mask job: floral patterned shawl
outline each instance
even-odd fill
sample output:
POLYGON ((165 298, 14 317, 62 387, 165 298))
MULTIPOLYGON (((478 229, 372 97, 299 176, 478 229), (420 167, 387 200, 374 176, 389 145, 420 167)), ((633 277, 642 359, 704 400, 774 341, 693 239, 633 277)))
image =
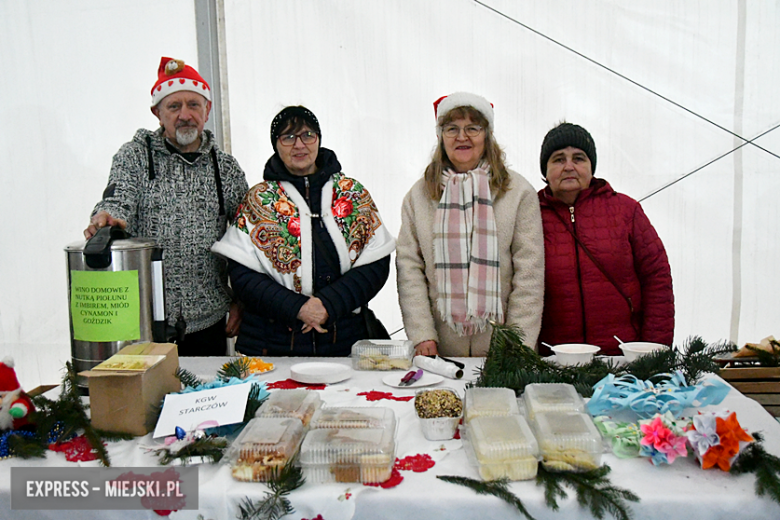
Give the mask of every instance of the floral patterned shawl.
MULTIPOLYGON (((266 275, 290 290, 307 295, 313 295, 312 214, 304 198, 291 183, 284 181, 264 181, 251 188, 245 196, 232 225, 221 240, 213 245, 212 251, 266 275)), ((395 240, 383 224, 375 203, 361 183, 339 172, 331 176, 332 191, 323 187, 320 206, 329 210, 323 210, 321 217, 336 248, 342 274, 352 268, 370 263, 385 257, 395 249, 395 240)))

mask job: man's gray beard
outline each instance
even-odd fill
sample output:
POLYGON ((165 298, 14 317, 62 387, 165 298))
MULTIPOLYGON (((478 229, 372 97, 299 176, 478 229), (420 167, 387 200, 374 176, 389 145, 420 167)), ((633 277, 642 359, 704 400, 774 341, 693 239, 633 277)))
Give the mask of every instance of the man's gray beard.
POLYGON ((178 144, 182 146, 187 146, 191 144, 196 141, 199 136, 197 128, 191 127, 181 127, 176 129, 176 139, 178 144))

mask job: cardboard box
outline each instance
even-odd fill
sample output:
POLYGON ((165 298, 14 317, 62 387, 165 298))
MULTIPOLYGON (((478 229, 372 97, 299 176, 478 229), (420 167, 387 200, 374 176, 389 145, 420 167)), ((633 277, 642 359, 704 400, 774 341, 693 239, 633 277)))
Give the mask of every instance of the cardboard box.
POLYGON ((179 364, 176 344, 145 343, 126 346, 118 352, 116 356, 166 356, 150 368, 139 370, 90 370, 78 374, 87 378, 89 386, 91 417, 92 427, 106 431, 128 433, 139 436, 154 430, 161 403, 166 394, 181 391, 181 383, 175 374, 179 364))

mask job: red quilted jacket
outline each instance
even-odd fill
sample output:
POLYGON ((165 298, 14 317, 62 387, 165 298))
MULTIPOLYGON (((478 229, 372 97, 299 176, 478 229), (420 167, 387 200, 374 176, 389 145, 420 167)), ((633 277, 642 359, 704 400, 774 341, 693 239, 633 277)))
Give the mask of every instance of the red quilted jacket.
POLYGON ((638 202, 625 195, 615 192, 605 180, 594 178, 589 188, 581 192, 572 207, 554 198, 549 187, 539 191, 544 233, 545 253, 545 298, 539 352, 551 355, 550 350, 540 344, 587 343, 600 346, 605 355, 622 355, 614 335, 625 341, 647 341, 672 345, 674 329, 674 300, 670 267, 663 244, 638 202), (632 315, 627 301, 580 247, 566 228, 571 229, 631 299, 635 311, 632 315))

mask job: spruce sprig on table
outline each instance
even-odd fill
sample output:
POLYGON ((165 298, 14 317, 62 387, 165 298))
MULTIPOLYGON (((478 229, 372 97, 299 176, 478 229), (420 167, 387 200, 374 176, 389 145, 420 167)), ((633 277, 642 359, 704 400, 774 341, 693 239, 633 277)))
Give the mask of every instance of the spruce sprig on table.
POLYGON ((189 370, 178 367, 175 374, 180 381, 184 387, 198 388, 205 383, 193 373, 189 370))
POLYGON ((767 496, 776 502, 780 504, 780 458, 767 452, 763 445, 764 438, 760 431, 752 434, 755 441, 746 447, 738 456, 731 468, 730 473, 735 474, 754 473, 756 478, 755 491, 757 496, 767 496))
POLYGON ((250 373, 250 357, 239 356, 233 358, 222 366, 217 372, 217 378, 223 381, 227 381, 234 377, 240 379, 246 378, 250 373))
POLYGON ((479 387, 504 387, 513 389, 519 395, 529 383, 570 383, 584 398, 592 395, 594 385, 609 374, 621 375, 632 374, 643 381, 659 374, 671 374, 678 370, 683 373, 687 382, 692 385, 697 384, 707 371, 717 373, 719 366, 713 359, 716 355, 735 350, 735 346, 727 342, 709 345, 700 338, 695 336, 688 339, 681 349, 663 349, 638 358, 630 363, 619 364, 609 357, 600 358, 594 357, 588 364, 573 366, 562 366, 549 361, 524 344, 522 332, 518 329, 494 323, 490 346, 484 365, 478 371, 478 379, 473 385, 479 387))
POLYGON ((32 421, 36 424, 38 436, 45 440, 58 422, 64 427, 59 438, 68 438, 81 430, 104 466, 109 467, 110 463, 109 457, 101 436, 92 426, 87 414, 86 409, 77 390, 78 386, 76 373, 70 361, 68 361, 62 383, 62 391, 57 401, 53 401, 43 396, 37 396, 31 399, 38 410, 32 414, 32 421))
POLYGON ((160 465, 167 465, 174 460, 179 460, 183 466, 187 466, 193 457, 201 457, 213 464, 217 463, 222 459, 225 449, 228 445, 227 439, 223 437, 206 437, 196 440, 174 453, 167 447, 153 451, 159 457, 160 465))
POLYGON ((607 476, 612 469, 606 465, 584 473, 554 472, 547 471, 541 463, 537 472, 536 485, 544 487, 546 504, 554 511, 559 510, 558 499, 565 499, 568 495, 563 488, 564 484, 576 490, 578 504, 584 508, 588 508, 594 517, 601 519, 608 513, 618 520, 631 520, 632 510, 627 502, 639 502, 639 497, 631 491, 612 485, 607 476))
POLYGON ((248 395, 244 418, 243 422, 246 423, 255 417, 257 411, 263 403, 267 400, 268 396, 261 398, 259 396, 262 389, 260 384, 256 383, 252 383, 252 386, 248 395))
POLYGON ((529 520, 535 520, 533 516, 529 513, 520 499, 508 490, 508 479, 501 479, 490 481, 482 481, 460 476, 444 476, 440 475, 436 477, 446 482, 464 486, 473 490, 478 494, 495 496, 503 500, 515 508, 529 520))
POLYGON ((273 476, 267 484, 271 491, 265 492, 265 498, 260 501, 254 502, 246 496, 239 506, 238 520, 278 520, 284 516, 295 512, 288 498, 290 492, 302 486, 305 482, 301 467, 296 467, 294 458, 292 458, 278 471, 274 471, 273 476))

